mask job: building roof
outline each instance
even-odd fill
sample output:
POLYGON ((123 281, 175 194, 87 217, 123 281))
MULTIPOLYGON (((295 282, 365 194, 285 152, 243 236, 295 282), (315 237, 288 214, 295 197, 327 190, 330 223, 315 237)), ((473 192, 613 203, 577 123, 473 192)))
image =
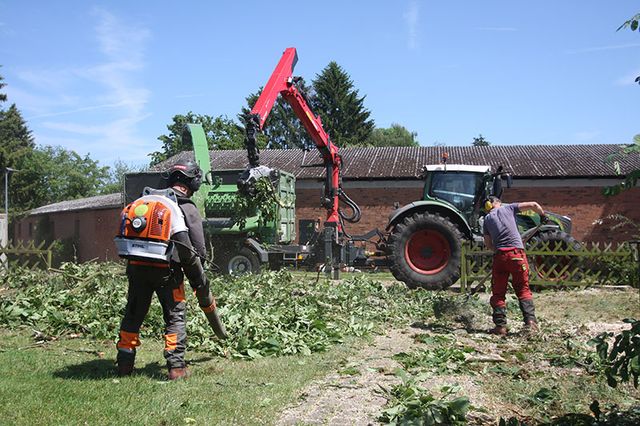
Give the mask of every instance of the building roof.
MULTIPOLYGON (((612 163, 604 161, 608 156, 617 152, 620 145, 610 144, 588 145, 552 145, 489 146, 483 147, 466 146, 448 147, 389 147, 345 148, 339 150, 344 162, 342 177, 347 180, 417 179, 425 165, 438 164, 444 151, 449 154, 449 163, 483 166, 490 166, 494 170, 501 165, 516 178, 610 178, 617 177, 612 163)), ((267 149, 260 152, 261 164, 292 173, 299 180, 315 180, 323 177, 324 171, 318 151, 305 152, 299 149, 281 150, 267 149), (300 167, 318 163, 321 167, 300 167)), ((118 193, 61 202, 40 207, 30 211, 32 215, 79 210, 115 208, 123 205, 122 195, 118 193)), ((248 165, 246 150, 210 151, 213 170, 243 169, 248 165)), ((633 155, 618 159, 623 175, 640 168, 640 155, 633 155)), ((157 165, 155 170, 164 170, 179 160, 193 159, 193 152, 186 150, 157 165)))
POLYGON ((77 211, 90 209, 92 210, 122 207, 123 203, 121 192, 113 194, 103 195, 79 199, 65 201, 47 205, 34 209, 29 212, 30 215, 35 215, 51 213, 57 213, 69 211, 77 211))
MULTIPOLYGON (((339 150, 344 164, 342 175, 346 180, 397 179, 412 179, 418 176, 425 165, 438 164, 443 152, 448 152, 449 158, 448 163, 491 166, 494 170, 501 165, 516 178, 607 178, 616 177, 613 164, 604 160, 619 150, 619 145, 611 144, 595 144, 593 145, 537 145, 493 146, 480 147, 470 146, 442 147, 389 147, 345 148, 339 150)), ((304 152, 300 149, 280 150, 267 149, 260 152, 260 163, 272 168, 281 169, 294 174, 297 179, 318 179, 324 175, 324 167, 300 168, 301 165, 322 164, 318 151, 304 152)), ((214 169, 244 169, 248 163, 245 150, 210 151, 211 162, 214 169)), ((640 168, 640 156, 634 155, 619 159, 622 175, 640 168)), ((180 160, 193 158, 193 151, 186 151, 178 154, 155 167, 159 171, 180 160)))

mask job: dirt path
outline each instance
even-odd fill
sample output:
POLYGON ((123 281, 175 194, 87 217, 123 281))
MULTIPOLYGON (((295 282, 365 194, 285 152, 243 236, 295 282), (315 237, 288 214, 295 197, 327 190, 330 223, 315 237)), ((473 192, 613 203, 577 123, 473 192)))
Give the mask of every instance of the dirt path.
MULTIPOLYGON (((581 377, 590 377, 584 367, 593 348, 585 343, 591 338, 604 331, 617 333, 628 327, 616 318, 638 314, 637 305, 632 301, 638 294, 632 291, 622 294, 588 291, 558 292, 541 295, 538 300, 542 331, 533 336, 524 333, 517 311, 511 312, 510 332, 507 338, 488 335, 485 331, 492 325, 489 314, 481 312, 467 331, 458 320, 450 321, 443 331, 425 324, 391 330, 385 335, 375 337, 372 343, 353 354, 339 370, 311 383, 303 392, 298 403, 286 409, 277 421, 277 425, 363 425, 378 424, 378 418, 388 402, 380 386, 388 389, 401 381, 393 372, 402 365, 392 357, 400 352, 431 351, 438 348, 463 350, 466 354, 464 362, 432 360, 426 367, 427 373, 420 385, 437 398, 443 385, 457 386, 459 390, 456 394, 467 396, 473 405, 467 416, 468 425, 495 425, 500 417, 531 421, 545 415, 551 404, 559 404, 562 392, 572 393, 567 399, 570 407, 588 407, 597 389, 597 378, 581 380, 581 377), (539 390, 559 389, 554 402, 536 401, 532 396, 539 390), (418 335, 422 335, 421 343, 414 338, 418 335), (436 371, 436 364, 445 370, 436 371)), ((484 294, 481 303, 487 303, 484 294)))
POLYGON ((284 411, 277 424, 286 425, 312 424, 335 425, 365 425, 376 423, 376 419, 387 399, 379 393, 380 385, 388 387, 400 381, 392 372, 401 365, 390 358, 396 353, 409 350, 416 344, 411 336, 417 332, 414 328, 392 330, 386 335, 376 337, 372 345, 366 347, 350 358, 342 372, 335 372, 313 383, 304 391, 299 404, 284 411))

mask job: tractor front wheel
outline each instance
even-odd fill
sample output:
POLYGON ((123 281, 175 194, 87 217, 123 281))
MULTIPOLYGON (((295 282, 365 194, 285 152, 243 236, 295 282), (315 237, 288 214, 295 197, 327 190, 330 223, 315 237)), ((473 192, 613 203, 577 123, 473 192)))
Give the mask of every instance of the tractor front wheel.
POLYGON ((431 290, 443 289, 449 287, 460 278, 460 263, 462 235, 456 226, 447 219, 436 214, 424 213, 418 213, 406 218, 395 227, 389 238, 389 250, 388 254, 390 269, 395 278, 405 283, 410 288, 420 287, 431 290))

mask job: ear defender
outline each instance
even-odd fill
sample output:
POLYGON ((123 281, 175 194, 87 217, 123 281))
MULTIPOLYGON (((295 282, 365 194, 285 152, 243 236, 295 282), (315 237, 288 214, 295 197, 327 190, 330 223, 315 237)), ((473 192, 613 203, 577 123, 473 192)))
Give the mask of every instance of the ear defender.
POLYGON ((484 204, 484 209, 486 212, 490 212, 493 208, 493 204, 490 200, 486 200, 484 204))

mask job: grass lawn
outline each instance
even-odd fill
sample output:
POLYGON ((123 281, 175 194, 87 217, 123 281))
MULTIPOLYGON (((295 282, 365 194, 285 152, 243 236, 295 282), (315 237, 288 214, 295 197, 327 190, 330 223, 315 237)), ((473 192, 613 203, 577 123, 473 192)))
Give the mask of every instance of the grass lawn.
MULTIPOLYGON (((569 412, 588 413, 588 406, 594 399, 627 407, 640 399, 639 391, 626 384, 615 389, 608 388, 589 340, 602 331, 621 332, 623 317, 640 317, 639 290, 550 290, 534 294, 542 332, 531 338, 521 334, 521 315, 511 293, 508 313, 512 332, 505 340, 484 333, 491 323, 486 293, 470 300, 450 292, 429 292, 408 289, 383 274, 346 274, 342 282, 315 281, 316 273, 270 273, 228 281, 227 277, 213 277, 212 285, 220 300, 231 338, 221 343, 209 339, 211 332, 194 305, 189 308, 193 314, 189 326, 190 342, 205 352, 190 350, 186 357, 193 375, 186 381, 167 382, 160 337, 162 326, 157 303, 148 316, 134 376, 126 378, 115 377, 115 348, 111 336, 115 337, 126 288, 122 274, 99 265, 84 265, 52 274, 25 271, 12 277, 0 290, 0 424, 140 424, 163 425, 200 424, 275 424, 298 401, 316 416, 336 410, 342 400, 345 407, 369 405, 366 419, 350 416, 346 424, 374 422, 384 408, 385 398, 379 396, 377 385, 395 374, 394 355, 404 351, 405 368, 423 384, 426 392, 437 394, 443 385, 460 385, 460 395, 469 397, 475 414, 496 420, 497 416, 516 417, 535 424, 569 412), (462 325, 456 305, 475 315, 474 323, 462 325), (467 357, 499 356, 500 361, 468 361, 467 357), (325 380, 325 385, 315 394, 308 389, 325 380), (412 342, 416 334, 425 334, 423 341, 412 342), (449 307, 445 316, 439 316, 439 307, 449 307), (352 384, 359 377, 366 377, 366 383, 352 384), (340 388, 340 400, 322 397, 335 396, 340 388), (33 329, 42 331, 36 340, 33 329), (303 391, 310 395, 301 401, 303 391), (290 353, 312 353, 305 356, 290 353)), ((304 417, 295 415, 295 421, 305 422, 304 417)))
POLYGON ((161 343, 147 340, 139 351, 136 374, 128 378, 117 378, 114 373, 114 345, 109 342, 99 342, 83 339, 64 339, 37 345, 27 331, 13 333, 2 329, 0 351, 0 384, 0 423, 5 424, 143 424, 166 425, 195 424, 241 424, 246 425, 271 423, 285 405, 294 401, 300 388, 313 379, 335 369, 349 352, 348 346, 337 346, 331 352, 303 357, 297 356, 258 359, 253 361, 236 361, 213 357, 206 353, 190 352, 187 356, 193 374, 187 381, 167 382, 161 343))

